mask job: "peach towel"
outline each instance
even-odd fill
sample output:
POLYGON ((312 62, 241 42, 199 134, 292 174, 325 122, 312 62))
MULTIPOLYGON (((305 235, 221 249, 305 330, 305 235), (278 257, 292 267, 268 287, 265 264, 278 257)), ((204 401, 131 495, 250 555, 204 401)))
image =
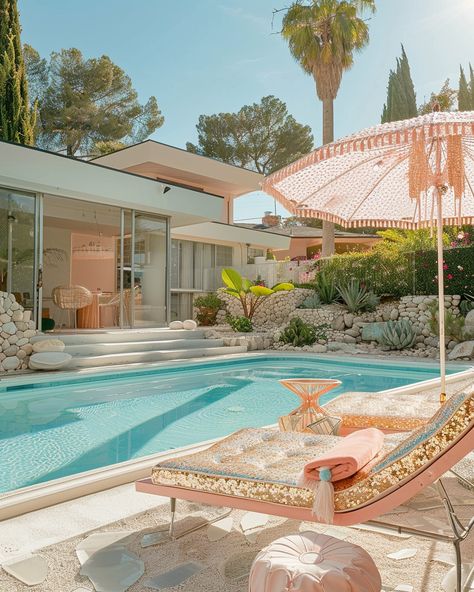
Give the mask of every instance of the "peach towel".
POLYGON ((320 522, 332 523, 334 516, 334 489, 332 482, 339 481, 355 474, 375 457, 383 446, 384 433, 374 427, 354 432, 345 437, 333 448, 313 461, 306 464, 298 479, 298 486, 313 490, 315 494, 313 509, 313 513, 320 522))
POLYGON ((333 448, 313 461, 306 464, 303 471, 303 476, 305 481, 312 480, 339 481, 355 474, 376 456, 383 446, 384 436, 383 432, 375 428, 367 428, 367 429, 356 431, 345 437, 333 448), (326 474, 320 475, 320 469, 329 469, 331 474, 329 479, 325 479, 326 474))

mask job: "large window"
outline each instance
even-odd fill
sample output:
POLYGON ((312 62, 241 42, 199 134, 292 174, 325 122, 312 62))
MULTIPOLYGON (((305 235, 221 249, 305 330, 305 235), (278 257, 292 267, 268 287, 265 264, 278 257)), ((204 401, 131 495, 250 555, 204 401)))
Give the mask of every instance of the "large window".
POLYGON ((216 290, 215 269, 218 267, 233 266, 233 248, 228 246, 174 239, 171 246, 171 319, 183 319, 192 317, 192 305, 194 293, 216 290))

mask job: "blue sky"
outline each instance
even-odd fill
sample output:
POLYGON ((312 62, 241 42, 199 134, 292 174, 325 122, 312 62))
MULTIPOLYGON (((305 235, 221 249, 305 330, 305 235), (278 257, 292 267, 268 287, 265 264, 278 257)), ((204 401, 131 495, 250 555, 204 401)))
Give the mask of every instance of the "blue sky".
MULTIPOLYGON (((195 128, 199 115, 238 110, 243 105, 258 101, 262 96, 273 94, 287 103, 289 111, 300 122, 312 126, 316 145, 321 142, 321 105, 316 96, 313 79, 304 74, 291 57, 285 43, 278 34, 279 23, 277 18, 272 32, 272 9, 287 6, 287 0, 94 0, 19 0, 24 42, 31 44, 44 56, 63 47, 78 47, 88 57, 106 54, 129 74, 142 100, 154 94, 165 117, 165 124, 152 136, 156 140, 181 147, 188 141, 196 141, 195 128)), ((345 74, 335 106, 335 136, 339 137, 379 122, 386 91, 387 78, 403 43, 408 54, 419 103, 448 78, 457 87, 460 63, 474 62, 474 0, 377 0, 377 14, 369 20, 371 43, 356 59, 354 67, 345 74)), ((264 210, 273 208, 273 200, 264 195, 254 194, 236 201, 236 219, 258 218, 264 210)))

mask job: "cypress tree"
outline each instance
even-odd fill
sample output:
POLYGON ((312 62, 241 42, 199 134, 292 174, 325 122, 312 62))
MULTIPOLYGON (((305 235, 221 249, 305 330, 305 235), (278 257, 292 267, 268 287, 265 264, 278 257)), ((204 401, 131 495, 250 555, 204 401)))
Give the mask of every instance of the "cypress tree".
POLYGON ((399 61, 399 75, 403 92, 403 107, 402 111, 404 116, 403 118, 408 118, 415 117, 417 113, 416 95, 407 56, 403 44, 401 47, 402 51, 402 55, 399 61))
POLYGON ((400 58, 397 58, 397 65, 395 70, 390 71, 387 89, 387 100, 384 106, 382 116, 382 123, 407 119, 417 115, 416 95, 413 82, 411 76, 410 67, 406 53, 402 44, 402 54, 400 58))
POLYGON ((36 115, 36 109, 31 110, 29 106, 27 81, 20 36, 20 27, 16 0, 0 0, 0 139, 23 144, 33 144, 36 115))
POLYGON ((460 68, 459 88, 458 93, 458 107, 459 111, 468 111, 472 109, 471 98, 471 92, 463 69, 461 65, 460 68))
POLYGON ((471 100, 470 101, 470 109, 474 111, 474 72, 473 68, 471 64, 469 64, 470 72, 470 84, 469 84, 471 100))

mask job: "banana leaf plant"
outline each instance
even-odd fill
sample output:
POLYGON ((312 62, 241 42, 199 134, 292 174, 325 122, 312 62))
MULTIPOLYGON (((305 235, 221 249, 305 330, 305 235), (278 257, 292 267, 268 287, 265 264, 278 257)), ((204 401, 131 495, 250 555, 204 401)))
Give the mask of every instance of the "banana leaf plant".
POLYGON ((236 270, 227 268, 222 270, 222 277, 223 281, 226 286, 223 290, 223 292, 232 296, 239 300, 242 306, 244 316, 249 319, 252 319, 255 313, 268 297, 277 292, 290 291, 294 289, 294 285, 290 283, 280 283, 275 285, 271 288, 264 286, 256 285, 251 281, 243 277, 236 270))

